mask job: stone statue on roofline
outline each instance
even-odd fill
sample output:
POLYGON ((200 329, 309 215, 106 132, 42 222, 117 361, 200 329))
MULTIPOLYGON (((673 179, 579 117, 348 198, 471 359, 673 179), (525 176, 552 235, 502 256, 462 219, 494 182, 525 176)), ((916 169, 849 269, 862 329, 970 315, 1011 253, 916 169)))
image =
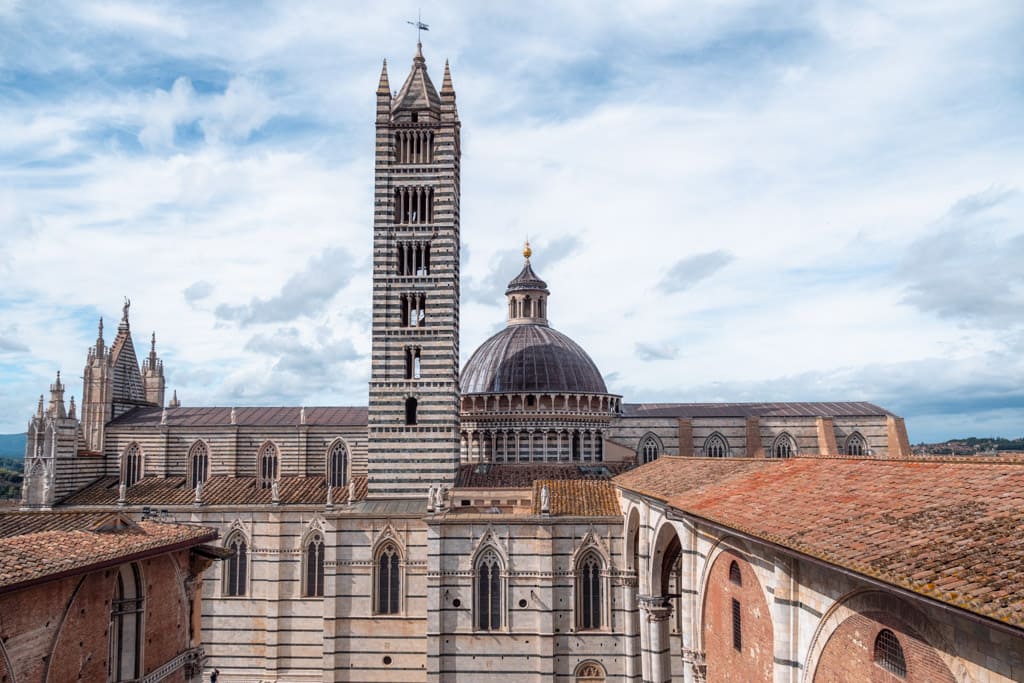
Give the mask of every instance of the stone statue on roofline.
POLYGON ((271 488, 272 502, 275 504, 280 504, 280 498, 279 483, 276 479, 271 482, 271 488))
POLYGON ((354 481, 350 480, 348 487, 348 504, 350 505, 354 504, 355 500, 355 495, 356 489, 354 481))
POLYGON ((550 488, 545 484, 541 489, 540 498, 540 504, 541 512, 544 516, 550 514, 550 488))
POLYGON ((431 485, 428 490, 427 499, 427 512, 431 513, 435 512, 436 489, 436 485, 431 485))
POLYGON ((129 297, 125 297, 124 302, 122 309, 123 312, 122 319, 123 322, 127 322, 128 320, 129 309, 131 304, 129 297))

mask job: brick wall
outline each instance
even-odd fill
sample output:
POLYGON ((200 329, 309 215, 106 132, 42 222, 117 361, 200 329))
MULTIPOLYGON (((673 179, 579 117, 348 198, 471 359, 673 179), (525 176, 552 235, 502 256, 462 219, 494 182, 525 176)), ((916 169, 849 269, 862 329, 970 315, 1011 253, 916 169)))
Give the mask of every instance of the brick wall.
MULTIPOLYGON (((4 671, 3 657, 0 655, 0 681, 13 680, 19 683, 42 683, 46 681, 103 681, 107 678, 108 638, 111 604, 117 567, 79 576, 75 576, 30 587, 0 595, 0 636, 10 661, 10 671, 4 671)), ((146 596, 146 608, 143 656, 147 673, 170 660, 188 648, 187 606, 183 604, 182 589, 169 555, 142 562, 141 573, 146 596)), ((187 551, 181 551, 178 560, 187 563, 187 551)), ((184 677, 180 670, 175 674, 180 681, 184 677)))
POLYGON ((772 619, 762 588, 752 567, 745 559, 730 551, 724 551, 717 558, 711 569, 704 604, 703 635, 707 663, 707 683, 725 682, 746 683, 771 682, 773 678, 773 634, 772 619), (741 650, 734 648, 733 632, 733 611, 732 602, 735 598, 740 604, 741 626, 741 650), (740 569, 742 585, 738 586, 730 581, 729 568, 734 560, 740 569))
POLYGON ((956 680, 935 650, 898 617, 882 612, 868 612, 850 616, 838 627, 826 644, 814 673, 814 683, 952 683, 956 680), (877 665, 874 660, 874 643, 880 631, 885 628, 890 629, 896 636, 903 650, 906 666, 906 678, 901 678, 877 665))

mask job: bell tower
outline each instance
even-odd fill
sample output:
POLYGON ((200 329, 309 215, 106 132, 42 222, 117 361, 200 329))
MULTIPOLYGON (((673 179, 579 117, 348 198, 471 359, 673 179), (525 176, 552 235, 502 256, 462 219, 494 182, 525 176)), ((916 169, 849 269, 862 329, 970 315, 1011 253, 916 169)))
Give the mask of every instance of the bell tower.
POLYGON ((377 91, 373 275, 372 367, 369 391, 369 423, 368 484, 370 497, 425 497, 434 484, 453 485, 459 462, 459 276, 460 126, 448 64, 439 94, 430 79, 419 42, 410 72, 397 94, 391 94, 385 61, 377 91))

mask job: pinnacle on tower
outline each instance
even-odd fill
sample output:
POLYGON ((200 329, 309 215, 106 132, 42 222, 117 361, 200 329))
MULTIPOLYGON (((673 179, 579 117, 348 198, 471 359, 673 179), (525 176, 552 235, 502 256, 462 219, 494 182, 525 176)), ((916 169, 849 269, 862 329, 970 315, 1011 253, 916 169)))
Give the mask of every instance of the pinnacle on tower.
POLYGON ((38 402, 37 411, 37 417, 42 418, 44 415, 44 398, 43 394, 40 394, 38 402))
POLYGON ((68 413, 68 417, 71 419, 76 419, 76 408, 75 399, 73 395, 70 398, 68 413))
POLYGON ((389 96, 391 95, 387 70, 387 62, 384 58, 381 74, 377 91, 377 95, 385 94, 389 96))

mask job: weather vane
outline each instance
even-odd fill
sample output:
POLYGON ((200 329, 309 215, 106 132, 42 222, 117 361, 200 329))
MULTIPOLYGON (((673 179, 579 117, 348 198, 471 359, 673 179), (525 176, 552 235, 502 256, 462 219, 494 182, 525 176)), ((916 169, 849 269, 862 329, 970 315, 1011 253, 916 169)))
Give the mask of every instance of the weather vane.
POLYGON ((418 10, 418 16, 416 21, 407 21, 408 24, 417 27, 417 42, 420 43, 420 35, 422 31, 429 31, 429 26, 421 21, 421 11, 418 10))

